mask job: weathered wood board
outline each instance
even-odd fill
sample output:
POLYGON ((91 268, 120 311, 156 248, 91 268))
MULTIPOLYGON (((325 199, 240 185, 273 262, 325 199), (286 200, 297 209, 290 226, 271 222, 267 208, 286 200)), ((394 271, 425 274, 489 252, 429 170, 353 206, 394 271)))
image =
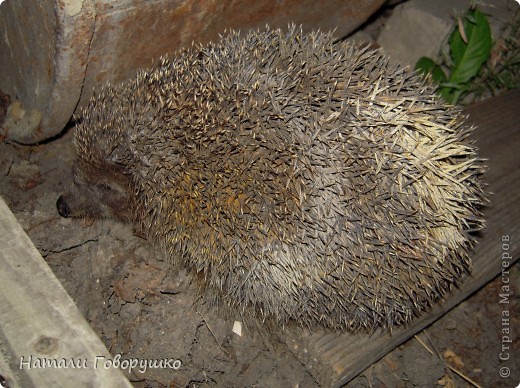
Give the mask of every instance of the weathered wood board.
POLYGON ((105 368, 104 360, 111 358, 106 348, 82 316, 72 300, 63 288, 1 197, 0 200, 0 367, 9 387, 107 387, 132 387, 119 369, 111 367, 105 368), (52 361, 69 363, 56 367, 52 366, 52 361), (51 362, 51 366, 43 367, 43 363, 51 362), (95 368, 96 357, 105 357, 99 360, 95 368))
POLYGON ((487 159, 488 170, 483 179, 488 185, 487 191, 491 192, 490 204, 484 211, 486 219, 486 227, 472 256, 473 264, 472 274, 455 290, 429 312, 406 327, 392 332, 377 331, 371 335, 359 335, 320 333, 309 335, 302 341, 301 336, 294 334, 289 335, 286 341, 288 346, 298 350, 293 350, 302 363, 306 365, 320 385, 339 387, 346 383, 387 353, 426 327, 477 290, 513 265, 520 257, 520 130, 518 118, 518 109, 520 105, 520 89, 470 107, 466 109, 470 122, 478 126, 472 134, 479 148, 481 157, 487 159), (510 240, 506 251, 503 246, 503 236, 508 236, 510 240), (501 257, 507 251, 509 258, 501 257))

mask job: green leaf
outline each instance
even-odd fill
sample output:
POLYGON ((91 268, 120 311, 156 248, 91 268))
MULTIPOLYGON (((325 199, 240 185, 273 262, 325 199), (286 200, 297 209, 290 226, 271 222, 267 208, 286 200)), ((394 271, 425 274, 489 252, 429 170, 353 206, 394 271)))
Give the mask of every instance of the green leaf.
POLYGON ((422 57, 416 62, 415 70, 419 71, 422 74, 426 76, 431 73, 432 79, 435 83, 440 84, 447 81, 447 79, 443 71, 440 66, 431 59, 426 57, 422 57))
POLYGON ((455 87, 448 86, 442 85, 439 91, 440 96, 447 102, 452 105, 456 105, 459 99, 463 94, 467 92, 468 88, 467 85, 458 85, 455 87))
POLYGON ((437 65, 431 58, 425 57, 421 57, 417 62, 415 66, 415 70, 419 71, 421 74, 426 75, 430 73, 431 73, 432 69, 437 65))
MULTIPOLYGON (((460 20, 450 38, 450 43, 451 55, 453 62, 453 66, 458 66, 462 60, 465 51, 467 46, 462 37, 459 31, 460 25, 459 26, 460 20)), ((473 25, 466 22, 467 26, 464 27, 464 32, 465 30, 466 35, 471 34, 473 29, 473 25)))
POLYGON ((489 57, 492 45, 491 31, 486 16, 476 9, 470 12, 464 22, 464 28, 468 41, 467 45, 462 39, 458 30, 454 31, 450 40, 451 53, 454 64, 449 80, 450 83, 466 83, 477 74, 483 64, 489 57), (471 23, 472 19, 476 23, 471 23))
POLYGON ((456 105, 461 95, 467 91, 467 90, 466 86, 465 88, 457 90, 455 90, 452 96, 451 101, 449 101, 452 105, 456 105))
POLYGON ((453 92, 454 89, 446 87, 442 87, 439 91, 440 96, 447 102, 449 102, 451 103, 453 92))
POLYGON ((445 82, 440 85, 440 86, 444 88, 455 89, 460 89, 464 86, 462 84, 447 82, 445 82))

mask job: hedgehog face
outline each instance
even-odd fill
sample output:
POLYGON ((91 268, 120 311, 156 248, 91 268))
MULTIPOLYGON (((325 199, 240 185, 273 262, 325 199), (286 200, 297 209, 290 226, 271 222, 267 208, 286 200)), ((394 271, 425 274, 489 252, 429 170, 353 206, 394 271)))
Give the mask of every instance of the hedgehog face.
POLYGON ((123 172, 120 168, 112 166, 108 168, 104 168, 93 170, 90 168, 82 168, 80 162, 73 167, 73 183, 67 192, 61 195, 57 201, 57 208, 60 215, 64 217, 99 218, 113 218, 125 221, 132 221, 130 180, 129 176, 123 172))

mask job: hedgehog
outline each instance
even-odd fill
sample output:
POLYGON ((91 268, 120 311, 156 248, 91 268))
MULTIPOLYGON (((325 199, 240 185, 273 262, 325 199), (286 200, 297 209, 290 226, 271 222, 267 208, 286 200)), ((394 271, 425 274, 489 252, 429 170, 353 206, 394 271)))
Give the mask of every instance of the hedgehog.
POLYGON ((215 42, 183 49, 170 59, 164 57, 152 68, 139 71, 136 78, 117 85, 106 85, 92 97, 75 130, 76 157, 73 166, 73 186, 57 200, 58 211, 63 217, 112 218, 133 224, 172 260, 173 265, 187 268, 199 282, 203 298, 241 317, 251 317, 283 327, 292 322, 346 333, 405 325, 458 285, 471 269, 470 253, 483 222, 480 210, 486 198, 481 179, 484 166, 468 136, 472 130, 459 109, 441 101, 430 84, 405 68, 394 66, 380 49, 334 39, 330 32, 305 33, 293 26, 285 30, 267 28, 242 34, 232 30, 215 42))

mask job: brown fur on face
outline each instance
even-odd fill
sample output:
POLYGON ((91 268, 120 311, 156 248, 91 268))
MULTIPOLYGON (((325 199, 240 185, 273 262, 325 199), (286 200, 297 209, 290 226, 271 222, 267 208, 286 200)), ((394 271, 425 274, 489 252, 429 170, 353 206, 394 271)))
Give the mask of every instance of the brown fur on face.
POLYGON ((86 166, 80 169, 76 164, 73 168, 73 182, 68 191, 61 195, 57 201, 57 206, 59 214, 64 217, 97 218, 114 218, 125 222, 133 220, 131 188, 130 184, 131 182, 129 175, 124 173, 122 168, 115 166, 107 166, 102 169, 93 169, 86 166))

